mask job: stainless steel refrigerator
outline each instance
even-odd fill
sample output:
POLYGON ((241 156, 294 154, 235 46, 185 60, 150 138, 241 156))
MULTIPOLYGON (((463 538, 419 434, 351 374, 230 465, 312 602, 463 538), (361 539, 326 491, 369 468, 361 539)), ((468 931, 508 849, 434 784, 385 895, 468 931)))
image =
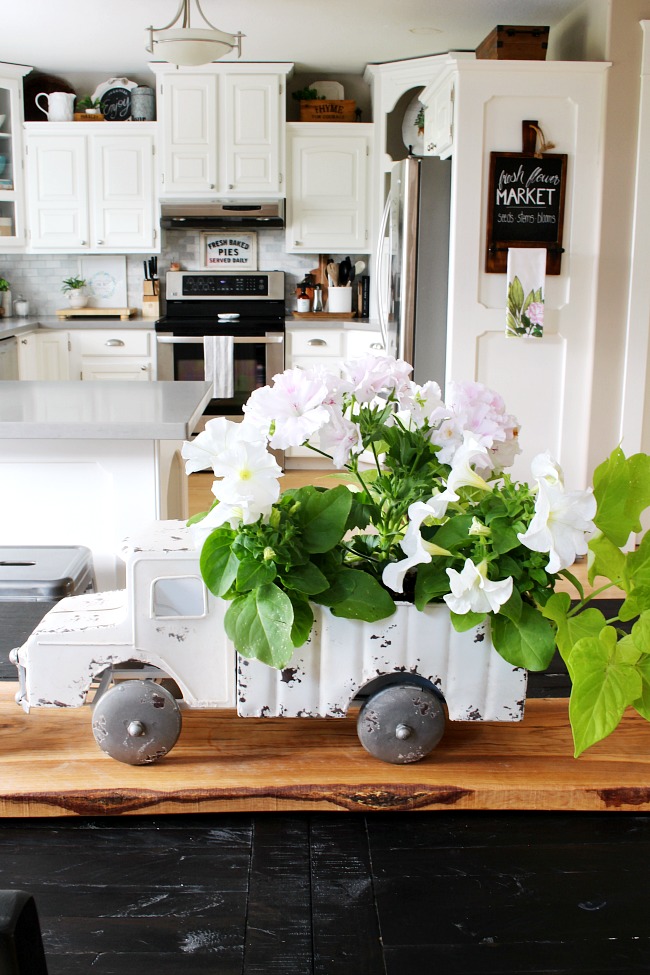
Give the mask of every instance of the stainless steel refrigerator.
POLYGON ((375 279, 378 284, 377 309, 387 351, 414 365, 414 381, 421 383, 434 378, 444 391, 447 327, 451 162, 434 157, 421 158, 412 156, 395 164, 391 173, 391 181, 378 248, 375 279))

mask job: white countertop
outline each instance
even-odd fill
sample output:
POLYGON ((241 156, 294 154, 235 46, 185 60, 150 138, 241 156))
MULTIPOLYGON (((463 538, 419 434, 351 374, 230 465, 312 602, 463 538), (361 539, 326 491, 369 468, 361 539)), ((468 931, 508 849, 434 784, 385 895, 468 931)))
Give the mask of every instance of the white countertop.
POLYGON ((93 330, 100 329, 138 330, 155 328, 155 319, 133 318, 125 320, 121 320, 115 317, 100 318, 96 317, 88 318, 75 318, 62 320, 55 316, 41 316, 37 317, 0 317, 0 340, 9 337, 40 329, 69 331, 83 329, 93 330))
POLYGON ((188 439, 211 396, 212 385, 206 382, 70 381, 23 381, 0 382, 0 439, 175 440, 188 439))

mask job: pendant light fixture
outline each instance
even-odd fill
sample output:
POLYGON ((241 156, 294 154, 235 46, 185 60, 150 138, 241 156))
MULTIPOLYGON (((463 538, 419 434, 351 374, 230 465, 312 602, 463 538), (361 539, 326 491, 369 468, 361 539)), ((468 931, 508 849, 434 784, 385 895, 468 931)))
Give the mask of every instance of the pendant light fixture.
POLYGON ((208 20, 201 7, 200 0, 194 0, 199 13, 209 28, 191 28, 190 23, 190 0, 181 0, 177 13, 169 24, 161 28, 147 27, 147 39, 146 50, 167 62, 182 66, 191 66, 205 64, 219 59, 235 48, 241 58, 241 40, 244 35, 240 32, 232 34, 216 29, 208 20))

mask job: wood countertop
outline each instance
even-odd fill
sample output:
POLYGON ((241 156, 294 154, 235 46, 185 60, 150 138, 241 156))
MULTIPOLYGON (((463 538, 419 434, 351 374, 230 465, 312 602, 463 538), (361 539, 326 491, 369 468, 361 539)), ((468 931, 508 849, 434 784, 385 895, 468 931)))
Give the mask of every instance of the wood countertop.
POLYGON ((172 753, 156 766, 132 767, 119 763, 100 752, 92 736, 90 709, 34 709, 28 716, 14 703, 15 683, 0 683, 0 817, 130 815, 212 812, 310 811, 531 810, 592 811, 650 811, 650 725, 630 710, 617 731, 576 760, 573 753, 566 699, 529 699, 523 723, 450 723, 440 745, 422 762, 404 766, 386 765, 366 754, 357 740, 355 719, 239 719, 233 711, 184 711, 182 735, 172 753))

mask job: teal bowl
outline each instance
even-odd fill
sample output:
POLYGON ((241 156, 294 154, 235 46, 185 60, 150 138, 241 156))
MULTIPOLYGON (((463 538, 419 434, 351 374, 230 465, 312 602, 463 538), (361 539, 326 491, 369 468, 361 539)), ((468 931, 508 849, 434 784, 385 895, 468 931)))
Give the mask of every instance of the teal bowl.
POLYGON ((5 170, 7 159, 5 155, 0 155, 0 177, 5 170))

